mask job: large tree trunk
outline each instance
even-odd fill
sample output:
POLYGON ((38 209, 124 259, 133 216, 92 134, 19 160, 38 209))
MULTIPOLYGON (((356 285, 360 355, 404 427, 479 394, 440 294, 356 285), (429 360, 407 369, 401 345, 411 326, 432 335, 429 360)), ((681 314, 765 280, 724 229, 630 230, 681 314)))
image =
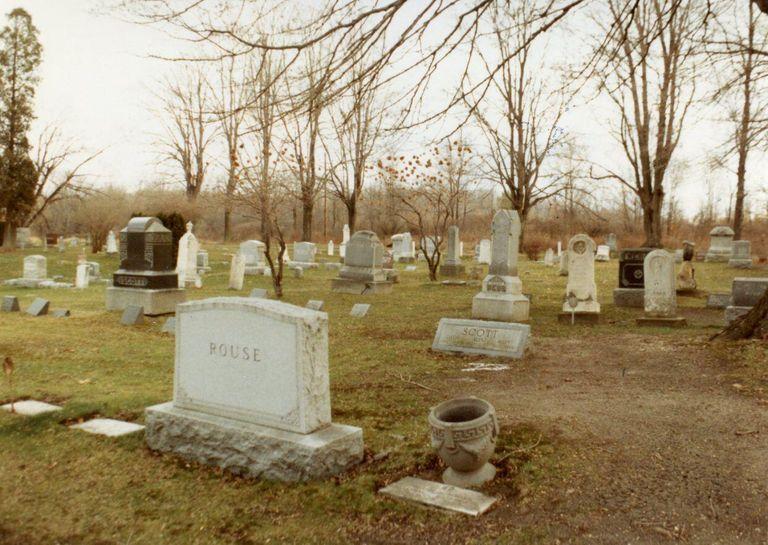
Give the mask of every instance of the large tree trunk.
POLYGON ((356 230, 356 216, 357 218, 356 199, 350 199, 349 202, 345 203, 346 205, 348 217, 348 225, 351 233, 354 233, 356 230))
POLYGON ((311 198, 305 197, 302 201, 302 241, 312 242, 313 226, 313 222, 314 202, 311 198))
POLYGON ((663 192, 655 191, 647 202, 642 203, 643 209, 643 224, 645 239, 643 246, 653 248, 662 248, 662 214, 663 192))
POLYGON ((224 211, 224 229, 223 238, 224 242, 228 242, 231 237, 231 213, 230 206, 227 204, 224 211))
POLYGON ((747 314, 736 320, 724 329, 711 337, 710 340, 716 339, 735 340, 753 338, 759 338, 768 339, 768 289, 758 302, 747 314))

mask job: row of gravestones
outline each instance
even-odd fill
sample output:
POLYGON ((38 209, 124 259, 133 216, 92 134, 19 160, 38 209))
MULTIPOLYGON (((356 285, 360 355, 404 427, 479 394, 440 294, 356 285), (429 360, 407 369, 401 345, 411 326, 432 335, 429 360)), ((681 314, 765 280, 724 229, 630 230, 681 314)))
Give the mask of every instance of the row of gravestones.
MULTIPOLYGON (((43 298, 35 298, 25 312, 31 316, 37 317, 47 315, 50 308, 50 302, 43 298)), ((4 296, 0 308, 0 312, 20 312, 21 310, 17 296, 4 296)), ((70 311, 66 309, 55 309, 50 311, 52 316, 57 317, 70 317, 70 311)))

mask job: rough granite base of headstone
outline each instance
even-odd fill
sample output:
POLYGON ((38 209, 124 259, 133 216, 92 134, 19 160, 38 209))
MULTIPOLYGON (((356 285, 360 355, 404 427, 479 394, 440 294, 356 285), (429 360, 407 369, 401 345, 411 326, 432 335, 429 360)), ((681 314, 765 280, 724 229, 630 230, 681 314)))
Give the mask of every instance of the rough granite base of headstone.
POLYGON ((248 477, 291 482, 325 478, 341 473, 363 460, 363 437, 361 428, 338 424, 331 424, 312 433, 304 434, 280 430, 255 424, 177 408, 170 402, 146 408, 146 440, 149 447, 154 450, 179 454, 185 458, 207 465, 220 467, 230 472, 248 477))
POLYGON ((614 305, 618 307, 639 308, 644 308, 645 304, 645 290, 641 288, 615 288, 613 291, 613 295, 614 305))
POLYGON ((439 274, 442 276, 452 277, 463 276, 465 273, 465 266, 462 264, 444 264, 439 266, 439 274))
POLYGON ((530 306, 530 302, 528 298, 522 294, 500 293, 488 291, 482 291, 473 296, 471 317, 475 319, 505 322, 523 322, 529 320, 530 306))
POLYGON ((2 306, 0 309, 3 312, 16 312, 20 311, 20 307, 18 299, 16 296, 3 296, 2 306))
POLYGON ((479 354, 494 357, 503 357, 519 359, 524 356, 530 334, 530 326, 525 324, 480 320, 441 318, 433 341, 432 350, 441 352, 475 354, 479 354))
POLYGON ((584 325, 594 325, 600 323, 600 314, 595 312, 577 312, 573 313, 569 312, 562 312, 558 314, 558 322, 561 324, 571 325, 569 324, 584 325))
POLYGON ((134 305, 130 305, 125 308, 121 317, 121 325, 139 325, 144 323, 144 311, 143 307, 134 305))
POLYGON ((187 298, 186 290, 174 288, 168 289, 141 289, 114 287, 107 287, 106 292, 106 310, 123 310, 128 306, 140 306, 144 308, 144 314, 148 316, 155 316, 174 313, 178 304, 186 302, 187 298))
POLYGON ((364 295, 384 293, 391 293, 393 284, 391 281, 364 281, 345 278, 333 278, 331 288, 333 292, 342 293, 346 293, 358 295, 364 295))
POLYGON ((496 502, 496 498, 487 496, 479 492, 451 485, 410 477, 406 477, 379 490, 379 493, 390 497, 457 512, 473 516, 478 516, 486 512, 496 502))
POLYGON ((687 320, 683 317, 640 317, 636 319, 636 323, 638 326, 651 327, 656 327, 679 328, 687 326, 687 320))
POLYGON ((726 325, 729 325, 736 320, 747 314, 753 307, 749 306, 740 306, 730 305, 725 308, 724 316, 726 325))
POLYGON ((27 310, 26 313, 32 316, 38 317, 47 314, 49 309, 50 302, 42 298, 36 298, 30 305, 27 310))
POLYGON ((732 304, 732 295, 729 293, 712 293, 707 296, 706 308, 715 309, 724 309, 732 304))

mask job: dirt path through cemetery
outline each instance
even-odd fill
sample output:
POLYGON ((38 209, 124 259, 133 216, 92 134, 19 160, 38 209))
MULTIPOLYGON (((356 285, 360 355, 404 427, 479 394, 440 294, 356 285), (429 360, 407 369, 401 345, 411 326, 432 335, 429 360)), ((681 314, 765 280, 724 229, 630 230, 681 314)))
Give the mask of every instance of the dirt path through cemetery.
POLYGON ((675 337, 628 335, 564 339, 537 339, 532 358, 505 371, 472 373, 472 378, 456 377, 456 394, 474 380, 472 389, 496 405, 502 424, 530 423, 566 444, 565 477, 562 482, 548 484, 536 497, 520 497, 488 517, 513 517, 519 526, 545 527, 547 535, 564 543, 654 543, 682 541, 693 543, 768 543, 768 406, 757 397, 744 395, 728 376, 726 367, 701 339, 675 337))

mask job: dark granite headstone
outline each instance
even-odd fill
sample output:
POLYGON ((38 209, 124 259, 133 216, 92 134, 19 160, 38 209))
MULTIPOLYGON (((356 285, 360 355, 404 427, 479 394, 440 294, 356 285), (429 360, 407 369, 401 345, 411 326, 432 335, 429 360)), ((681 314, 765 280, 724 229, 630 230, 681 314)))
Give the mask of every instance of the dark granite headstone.
POLYGON ((131 219, 125 229, 120 232, 120 268, 113 276, 113 286, 124 288, 149 289, 172 289, 178 287, 178 277, 175 271, 175 259, 171 231, 165 228, 157 218, 151 217, 136 217, 131 219))
POLYGON ((47 234, 46 235, 46 244, 49 246, 53 246, 57 244, 60 235, 58 234, 53 233, 49 233, 47 234))
POLYGON ((15 312, 20 311, 20 308, 17 296, 3 296, 2 306, 0 309, 3 312, 15 312))
POLYGON ((644 289, 644 260, 647 254, 654 250, 652 248, 636 248, 632 249, 625 249, 620 252, 619 273, 619 288, 629 288, 644 289))
POLYGON ((128 305, 125 309, 122 315, 121 320, 121 325, 138 325, 144 323, 144 311, 143 307, 134 305, 128 305))
POLYGON ((694 257, 695 245, 694 243, 687 241, 683 241, 683 261, 692 261, 694 257))
POLYGON ((49 308, 49 301, 42 298, 36 298, 27 309, 27 314, 34 316, 38 316, 47 315, 49 308))

